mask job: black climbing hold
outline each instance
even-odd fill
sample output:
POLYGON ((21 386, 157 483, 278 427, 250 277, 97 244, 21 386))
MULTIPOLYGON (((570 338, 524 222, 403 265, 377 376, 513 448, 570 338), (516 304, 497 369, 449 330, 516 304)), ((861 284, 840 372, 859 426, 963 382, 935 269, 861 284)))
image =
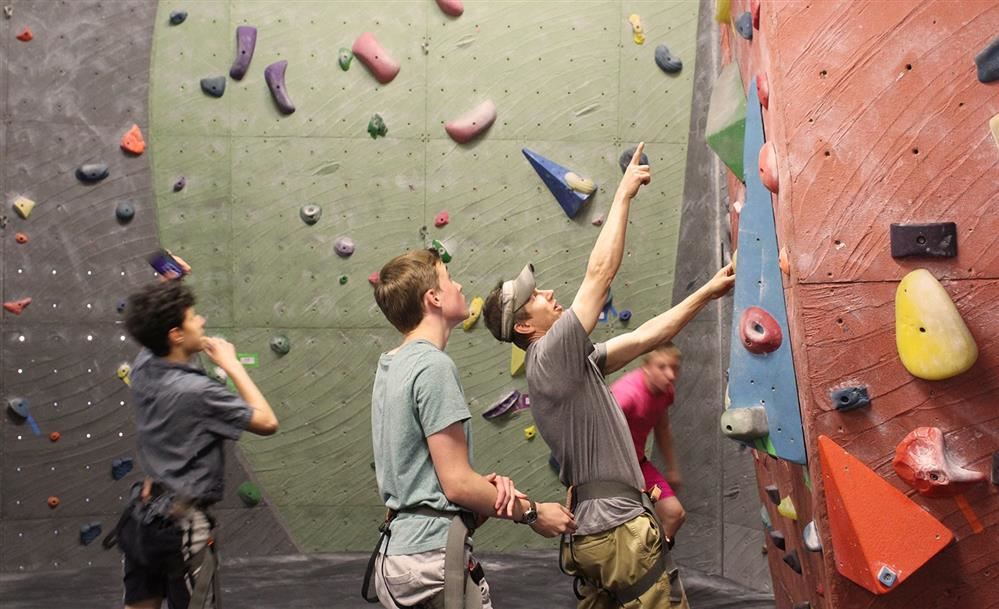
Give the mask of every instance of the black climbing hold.
POLYGON ((548 464, 556 473, 560 473, 560 465, 555 456, 554 453, 550 453, 548 464))
POLYGON ((848 411, 863 407, 867 407, 871 404, 867 386, 855 386, 837 389, 831 392, 830 396, 834 407, 840 411, 848 411))
POLYGON ((805 602, 798 603, 793 606, 793 609, 811 609, 811 607, 810 602, 807 601, 803 601, 805 602))
POLYGON ((25 398, 12 398, 8 400, 8 406, 9 410, 22 419, 28 418, 30 414, 30 402, 25 398))
POLYGON ((187 11, 176 10, 171 12, 169 17, 169 21, 171 25, 179 25, 185 21, 188 15, 187 11))
POLYGON ((120 223, 125 224, 131 221, 135 214, 135 209, 132 203, 128 201, 123 201, 118 203, 115 212, 116 218, 120 223))
POLYGON ((775 485, 770 485, 763 487, 769 498, 775 505, 779 505, 781 499, 778 487, 775 485))
POLYGON ((274 100, 280 111, 286 114, 294 113, 296 109, 289 96, 285 82, 285 74, 288 63, 285 59, 269 65, 265 70, 265 80, 272 94, 274 100))
POLYGON ((899 258, 914 256, 948 258, 957 256, 957 234, 956 223, 949 222, 941 223, 917 224, 890 224, 891 257, 899 258))
POLYGON ((991 479, 991 484, 999 485, 999 451, 995 451, 992 456, 991 479))
POLYGON ((133 462, 132 458, 126 457, 113 459, 111 466, 111 472, 113 480, 120 480, 126 476, 133 468, 133 462))
POLYGON ((980 82, 984 83, 988 83, 999 80, 999 37, 995 37, 990 44, 975 57, 975 61, 977 68, 977 76, 980 82))
MULTIPOLYGON (((637 146, 631 146, 624 151, 619 158, 619 163, 622 173, 625 172, 632 159, 637 148, 637 146)), ((640 158, 640 164, 645 165, 649 165, 649 160, 646 154, 643 152, 640 158)))
POLYGON ((226 80, 225 76, 202 78, 199 84, 205 93, 214 97, 219 98, 223 96, 226 86, 226 80))
POLYGON ((182 190, 186 187, 186 177, 182 176, 176 180, 173 186, 173 191, 178 192, 182 190))
POLYGON ((655 50, 654 58, 657 65, 666 73, 677 73, 681 71, 683 66, 682 61, 680 58, 672 54, 666 45, 659 45, 655 50))
POLYGON ((783 561, 798 574, 802 574, 802 568, 796 551, 792 551, 783 557, 783 561))
POLYGON ((739 34, 746 40, 752 40, 753 36, 752 17, 751 13, 747 11, 743 13, 736 19, 735 26, 739 34))
POLYGON ((248 69, 253 56, 257 34, 257 29, 252 26, 238 26, 236 31, 237 45, 236 56, 229 72, 230 77, 236 80, 241 80, 245 75, 248 69))
POLYGON ((305 224, 309 225, 313 225, 318 222, 322 214, 322 208, 318 205, 312 204, 308 204, 301 207, 300 212, 300 217, 305 224))
POLYGON ((116 305, 116 309, 119 314, 124 313, 127 307, 127 300, 123 299, 120 299, 116 305))
POLYGON ((286 336, 280 335, 274 335, 270 341, 270 349, 279 355, 284 355, 290 352, 290 341, 286 336))
POLYGON ((103 163, 96 163, 92 164, 85 164, 79 167, 76 171, 76 177, 81 181, 89 183, 96 183, 108 177, 109 171, 107 164, 103 163))
POLYGON ((775 546, 781 550, 785 550, 786 546, 785 538, 782 532, 775 530, 769 530, 769 535, 771 539, 775 546))
POLYGON ((82 545, 88 545, 97 538, 99 537, 102 531, 102 526, 100 522, 91 522, 80 526, 79 540, 82 545))

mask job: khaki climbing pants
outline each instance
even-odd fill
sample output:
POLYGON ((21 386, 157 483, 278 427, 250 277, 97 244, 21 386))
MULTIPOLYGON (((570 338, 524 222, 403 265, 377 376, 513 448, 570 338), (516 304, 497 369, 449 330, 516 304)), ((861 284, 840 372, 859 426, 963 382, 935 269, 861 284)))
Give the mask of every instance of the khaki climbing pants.
MULTIPOLYGON (((662 547, 660 529, 648 514, 643 514, 612 529, 593 535, 575 536, 571 544, 562 544, 563 562, 569 575, 580 575, 589 583, 581 585, 579 592, 585 597, 578 604, 578 609, 618 609, 622 607, 610 591, 623 589, 635 583, 659 560, 662 547)), ((623 605, 625 609, 651 608, 660 609, 689 609, 680 579, 671 557, 667 556, 667 569, 657 581, 636 599, 623 605)))

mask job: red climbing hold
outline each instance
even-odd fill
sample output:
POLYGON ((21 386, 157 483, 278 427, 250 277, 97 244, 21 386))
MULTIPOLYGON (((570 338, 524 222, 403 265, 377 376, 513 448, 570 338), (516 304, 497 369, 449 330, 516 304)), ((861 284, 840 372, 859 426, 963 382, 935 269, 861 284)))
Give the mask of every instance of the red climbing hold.
POLYGON ((764 109, 768 109, 769 101, 769 86, 767 74, 766 72, 760 72, 757 76, 756 83, 759 101, 761 105, 764 109))
POLYGON ((140 155, 144 152, 146 145, 138 124, 134 124, 121 138, 120 145, 122 149, 135 155, 140 155))
POLYGON ((15 241, 19 244, 26 244, 29 240, 28 236, 25 233, 19 232, 15 234, 15 241))
POLYGON ((51 442, 57 442, 60 440, 61 436, 60 432, 56 431, 49 433, 49 438, 51 442))
POLYGON ((449 215, 447 211, 440 211, 436 216, 434 221, 435 227, 440 228, 446 226, 449 222, 449 215))
POLYGON ((464 8, 462 0, 436 0, 439 7, 445 14, 454 17, 462 16, 464 8))
POLYGON ((779 180, 776 153, 773 142, 767 142, 761 148, 759 154, 759 168, 761 181, 766 188, 776 195, 779 191, 779 180))
POLYGON ((20 315, 23 311, 33 300, 29 297, 14 301, 3 303, 3 308, 16 315, 20 315))
POLYGON ((58 507, 60 503, 60 499, 56 496, 51 496, 47 498, 47 503, 50 508, 54 508, 58 507))
POLYGON ((380 271, 373 271, 368 277, 369 284, 376 285, 380 282, 380 271))
POLYGON ((761 0, 750 0, 750 10, 752 17, 752 24, 755 29, 759 30, 760 26, 760 8, 761 0))
POLYGON ((756 354, 766 354, 777 350, 782 342, 782 331, 780 325, 772 315, 762 308, 753 306, 745 309, 741 317, 739 325, 740 336, 744 347, 750 352, 756 354))
POLYGON ((29 27, 25 27, 21 32, 16 35, 16 38, 21 41, 26 42, 33 40, 33 35, 29 27))
POLYGON ((919 427, 910 432, 897 446, 893 463, 894 469, 901 479, 920 493, 929 497, 940 497, 953 496, 965 491, 967 486, 985 481, 988 477, 984 473, 968 470, 953 463, 949 454, 946 450, 942 431, 936 427, 919 427))

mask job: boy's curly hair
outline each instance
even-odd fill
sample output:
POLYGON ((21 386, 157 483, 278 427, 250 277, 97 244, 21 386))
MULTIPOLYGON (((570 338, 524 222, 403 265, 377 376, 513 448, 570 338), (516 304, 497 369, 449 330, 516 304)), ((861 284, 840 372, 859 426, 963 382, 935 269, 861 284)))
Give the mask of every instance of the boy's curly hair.
POLYGON ((137 292, 129 296, 126 310, 125 325, 128 332, 133 338, 156 355, 161 357, 167 355, 170 350, 168 335, 171 329, 181 327, 185 318, 187 310, 195 305, 195 298, 192 290, 178 280, 172 280, 148 285, 137 292))

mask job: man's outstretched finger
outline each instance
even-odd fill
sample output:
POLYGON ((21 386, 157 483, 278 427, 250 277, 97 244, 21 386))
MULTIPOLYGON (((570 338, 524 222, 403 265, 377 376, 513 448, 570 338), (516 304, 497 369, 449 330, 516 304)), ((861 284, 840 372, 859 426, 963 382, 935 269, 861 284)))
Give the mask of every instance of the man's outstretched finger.
POLYGON ((637 166, 640 165, 640 160, 644 150, 644 142, 640 142, 636 147, 635 152, 631 161, 631 165, 637 166))

